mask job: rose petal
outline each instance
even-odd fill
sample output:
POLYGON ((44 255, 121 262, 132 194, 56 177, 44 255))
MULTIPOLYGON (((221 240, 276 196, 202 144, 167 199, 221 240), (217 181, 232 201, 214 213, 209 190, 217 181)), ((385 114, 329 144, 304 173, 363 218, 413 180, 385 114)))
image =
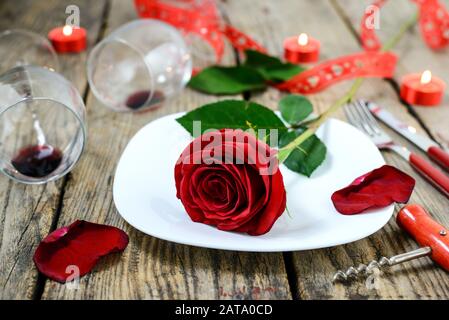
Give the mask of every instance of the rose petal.
POLYGON ((353 214, 360 213, 368 209, 381 208, 392 204, 393 202, 406 203, 409 199, 414 188, 415 180, 408 175, 392 166, 385 165, 357 178, 348 186, 333 193, 332 198, 333 203, 338 212, 348 215, 353 214))
POLYGON ((265 207, 256 215, 254 219, 244 225, 240 226, 236 231, 249 233, 247 234, 252 235, 261 235, 269 232, 276 221, 282 214, 286 207, 286 196, 285 189, 283 183, 283 178, 279 171, 272 176, 271 185, 272 183, 271 193, 269 193, 269 201, 265 207))
MULTIPOLYGON (((205 217, 209 219, 214 219, 214 217, 221 219, 225 219, 225 216, 232 213, 234 207, 238 205, 239 199, 234 195, 236 194, 234 190, 243 190, 242 186, 237 182, 236 184, 231 174, 222 167, 208 166, 201 166, 191 175, 190 192, 193 199, 204 212, 205 217), (207 184, 212 176, 221 181, 234 196, 230 199, 225 197, 225 201, 217 202, 217 197, 210 197, 210 190, 203 185, 207 184)), ((227 190, 222 195, 227 195, 227 190)))
POLYGON ((79 269, 79 277, 87 274, 95 265, 101 257, 113 252, 123 251, 126 247, 129 240, 127 234, 120 229, 110 226, 92 223, 82 220, 78 220, 70 225, 56 230, 49 234, 39 245, 35 252, 33 259, 38 270, 50 278, 61 283, 65 283, 72 274, 67 267, 74 266, 79 269))
POLYGON ((259 182, 261 177, 256 174, 251 174, 251 171, 257 171, 252 169, 251 166, 246 166, 242 164, 236 165, 224 165, 228 168, 234 168, 240 172, 239 177, 245 187, 245 203, 243 208, 235 208, 232 216, 226 221, 221 221, 216 227, 221 230, 234 230, 251 219, 257 214, 258 210, 257 204, 261 201, 263 201, 265 189, 261 193, 259 189, 264 187, 259 182))

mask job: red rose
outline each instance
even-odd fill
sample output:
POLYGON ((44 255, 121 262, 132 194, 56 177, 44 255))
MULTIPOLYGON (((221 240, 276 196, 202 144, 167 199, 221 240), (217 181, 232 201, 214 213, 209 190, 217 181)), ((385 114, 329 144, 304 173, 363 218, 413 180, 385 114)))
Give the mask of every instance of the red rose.
POLYGON ((175 167, 175 178, 178 197, 193 221, 215 226, 221 230, 243 232, 253 235, 261 235, 268 232, 284 211, 286 206, 286 194, 282 175, 278 168, 278 163, 275 155, 276 151, 272 149, 266 144, 258 140, 252 135, 239 130, 226 129, 205 134, 195 139, 182 153, 175 167))

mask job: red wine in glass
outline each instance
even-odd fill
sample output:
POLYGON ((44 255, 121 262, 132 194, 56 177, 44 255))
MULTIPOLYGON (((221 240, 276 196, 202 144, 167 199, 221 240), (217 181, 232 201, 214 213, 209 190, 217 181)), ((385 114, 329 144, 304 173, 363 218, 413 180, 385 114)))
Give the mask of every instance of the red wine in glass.
POLYGON ((151 94, 151 91, 145 90, 141 90, 143 91, 138 91, 132 94, 127 98, 126 103, 125 103, 128 108, 135 110, 148 106, 157 104, 163 101, 164 100, 164 96, 162 92, 160 91, 155 91, 152 98, 149 102, 147 101, 151 94))
POLYGON ((36 178, 45 177, 55 170, 60 164, 62 160, 62 153, 60 150, 49 145, 33 145, 20 150, 18 154, 13 158, 11 162, 15 169, 24 175, 36 178))

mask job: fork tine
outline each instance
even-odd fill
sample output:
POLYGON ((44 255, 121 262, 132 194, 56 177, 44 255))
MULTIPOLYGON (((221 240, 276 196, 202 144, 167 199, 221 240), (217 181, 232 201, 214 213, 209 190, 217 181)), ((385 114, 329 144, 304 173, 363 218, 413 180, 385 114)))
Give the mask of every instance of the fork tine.
POLYGON ((365 101, 359 100, 357 100, 357 103, 359 107, 359 110, 361 110, 365 118, 372 129, 376 134, 379 134, 381 129, 377 121, 368 109, 367 105, 366 105, 365 101))
POLYGON ((359 118, 359 120, 364 128, 366 133, 371 136, 376 133, 373 129, 371 125, 363 112, 363 106, 360 106, 357 102, 353 102, 355 112, 358 114, 359 118))
POLYGON ((385 132, 381 128, 377 123, 377 122, 372 116, 363 101, 355 101, 345 105, 343 109, 349 122, 362 131, 380 148, 385 148, 393 143, 391 137, 385 132))
POLYGON ((370 127, 370 126, 366 124, 366 121, 363 116, 359 111, 360 107, 354 102, 351 102, 345 106, 345 108, 350 116, 349 119, 351 123, 361 130, 365 132, 365 134, 372 136, 373 135, 373 131, 370 127))
POLYGON ((364 129, 361 125, 359 120, 357 116, 354 112, 354 107, 352 101, 344 106, 344 112, 346 116, 350 123, 358 128, 363 131, 364 131, 364 129))

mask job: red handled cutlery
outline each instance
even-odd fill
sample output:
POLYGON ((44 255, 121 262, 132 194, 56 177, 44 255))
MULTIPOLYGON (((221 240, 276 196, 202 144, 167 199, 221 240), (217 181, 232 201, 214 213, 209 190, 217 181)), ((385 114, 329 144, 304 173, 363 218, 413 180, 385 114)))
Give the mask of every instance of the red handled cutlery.
POLYGON ((428 154, 428 156, 436 162, 443 168, 449 172, 449 153, 445 152, 438 144, 429 138, 421 135, 417 134, 415 128, 404 123, 399 120, 392 114, 386 110, 380 107, 376 104, 372 102, 366 101, 361 101, 361 103, 364 103, 373 114, 379 119, 391 128, 406 138, 417 146, 422 150, 428 154))
POLYGON ((380 149, 388 149, 394 151, 406 160, 419 173, 436 187, 449 199, 449 176, 434 166, 418 154, 413 153, 406 148, 395 143, 388 134, 382 130, 364 102, 359 100, 345 106, 344 110, 349 121, 355 126, 366 133, 376 145, 380 149))
POLYGON ((415 250, 387 258, 383 257, 378 260, 371 261, 368 265, 360 264, 357 268, 351 267, 344 271, 339 270, 333 277, 333 281, 342 281, 357 277, 361 275, 369 275, 373 273, 374 269, 379 269, 385 267, 396 265, 403 262, 423 257, 428 256, 442 268, 449 272, 449 230, 434 221, 421 205, 411 204, 403 207, 398 213, 396 218, 397 224, 411 235, 421 247, 415 250))

